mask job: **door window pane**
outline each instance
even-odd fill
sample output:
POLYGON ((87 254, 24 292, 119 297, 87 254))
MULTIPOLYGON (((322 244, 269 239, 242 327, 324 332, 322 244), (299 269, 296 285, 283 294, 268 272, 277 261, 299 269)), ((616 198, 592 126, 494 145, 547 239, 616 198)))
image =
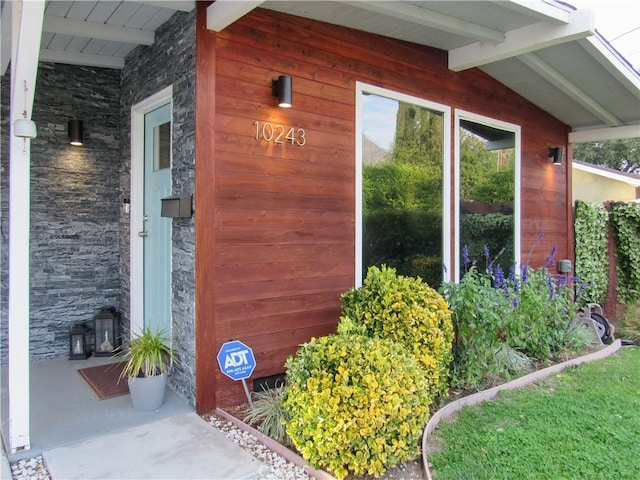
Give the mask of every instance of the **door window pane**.
POLYGON ((154 143, 154 170, 158 170, 170 168, 171 164, 171 133, 170 122, 167 122, 153 128, 154 143))

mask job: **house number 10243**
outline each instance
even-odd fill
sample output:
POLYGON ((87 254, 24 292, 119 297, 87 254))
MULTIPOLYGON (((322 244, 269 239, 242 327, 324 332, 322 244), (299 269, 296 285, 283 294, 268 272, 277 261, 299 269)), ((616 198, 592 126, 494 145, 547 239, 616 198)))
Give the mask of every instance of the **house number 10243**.
POLYGON ((288 127, 278 124, 273 124, 269 122, 264 122, 254 121, 255 131, 255 136, 256 140, 260 140, 260 139, 277 144, 282 144, 289 143, 293 145, 304 146, 306 142, 305 131, 303 128, 288 127))

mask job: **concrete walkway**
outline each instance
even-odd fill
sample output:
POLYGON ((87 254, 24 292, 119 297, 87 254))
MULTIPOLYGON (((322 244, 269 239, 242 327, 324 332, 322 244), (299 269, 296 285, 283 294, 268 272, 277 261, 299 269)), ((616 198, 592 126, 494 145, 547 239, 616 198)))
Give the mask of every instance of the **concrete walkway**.
POLYGON ((243 479, 258 478, 269 469, 194 413, 186 413, 138 426, 43 452, 44 462, 54 480, 93 479, 243 479))

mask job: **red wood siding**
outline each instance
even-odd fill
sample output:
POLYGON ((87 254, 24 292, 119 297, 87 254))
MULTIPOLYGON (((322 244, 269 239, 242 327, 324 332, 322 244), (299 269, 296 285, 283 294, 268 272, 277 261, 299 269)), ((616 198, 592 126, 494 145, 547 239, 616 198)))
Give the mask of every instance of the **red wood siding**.
POLYGON ((195 218, 196 228, 195 241, 196 329, 196 408, 199 413, 204 413, 212 410, 216 403, 215 391, 212 381, 217 373, 215 361, 211 361, 211 352, 216 340, 215 316, 209 314, 215 310, 215 298, 212 292, 215 280, 214 270, 210 267, 214 260, 213 251, 215 244, 214 230, 212 227, 215 223, 215 210, 211 208, 213 204, 215 168, 214 156, 215 146, 214 136, 209 134, 215 127, 215 95, 216 37, 206 29, 206 5, 201 2, 198 6, 196 29, 196 127, 195 143, 196 153, 195 204, 195 218))
MULTIPOLYGON (((559 258, 569 255, 566 163, 561 167, 551 165, 546 158, 548 147, 566 145, 568 128, 477 69, 458 73, 448 71, 445 52, 288 15, 257 9, 218 34, 198 28, 197 55, 196 207, 197 269, 197 387, 214 393, 196 393, 198 411, 240 402, 244 399, 242 387, 219 372, 215 356, 222 343, 236 338, 253 347, 258 365, 253 378, 283 372, 285 358, 294 353, 301 342, 333 331, 340 315, 339 295, 354 285, 355 231, 355 81, 360 81, 434 101, 522 126, 522 257, 527 261, 529 249, 543 231, 544 237, 529 259, 536 264, 543 262, 554 243, 559 244, 559 258), (306 129, 306 146, 278 145, 255 139, 255 121, 306 129), (284 73, 293 76, 293 109, 278 109, 271 94, 271 81, 284 73)), ((203 23, 204 7, 199 7, 199 25, 203 23)))

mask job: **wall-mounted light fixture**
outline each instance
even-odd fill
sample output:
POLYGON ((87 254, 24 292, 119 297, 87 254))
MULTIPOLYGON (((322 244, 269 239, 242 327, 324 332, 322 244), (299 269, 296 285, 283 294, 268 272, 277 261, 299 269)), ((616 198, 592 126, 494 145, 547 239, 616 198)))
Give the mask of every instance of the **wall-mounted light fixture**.
POLYGON ((70 144, 76 146, 83 146, 83 124, 81 120, 73 119, 68 121, 68 132, 70 144))
POLYGON ((24 85, 25 98, 23 114, 23 118, 15 119, 13 133, 17 138, 23 138, 24 145, 23 150, 23 154, 26 154, 26 140, 36 138, 37 134, 37 130, 35 122, 34 122, 28 118, 27 105, 27 93, 28 89, 26 79, 24 85))
POLYGON ((548 150, 548 155, 549 161, 555 165, 561 165, 562 163, 563 158, 564 154, 564 148, 562 147, 550 147, 548 150))
POLYGON ((272 95, 278 98, 278 107, 289 108, 292 106, 292 77, 288 75, 280 75, 277 80, 272 80, 272 95))
POLYGON ((550 162, 551 162, 555 165, 561 165, 563 160, 564 152, 564 147, 552 147, 548 149, 548 157, 550 162))

